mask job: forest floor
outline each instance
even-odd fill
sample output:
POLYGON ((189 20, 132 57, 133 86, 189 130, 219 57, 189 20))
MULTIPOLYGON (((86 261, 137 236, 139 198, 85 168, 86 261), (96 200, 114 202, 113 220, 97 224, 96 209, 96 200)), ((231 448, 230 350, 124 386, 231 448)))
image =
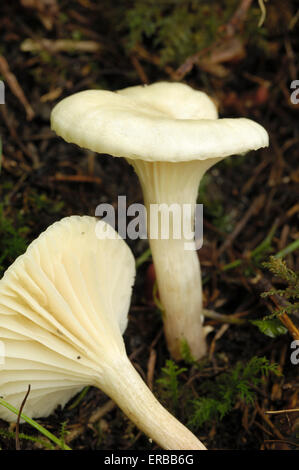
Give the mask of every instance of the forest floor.
MULTIPOLYGON (((253 322, 273 313, 281 303, 278 296, 262 298, 260 294, 270 286, 285 289, 287 284, 263 265, 273 254, 284 260, 291 271, 298 272, 298 182, 298 120, 299 104, 292 103, 290 83, 299 78, 295 52, 298 47, 296 11, 289 1, 283 13, 278 2, 271 2, 265 22, 267 50, 260 49, 246 37, 242 43, 243 55, 234 57, 229 43, 230 59, 186 61, 181 64, 162 62, 150 39, 136 46, 132 53, 123 52, 121 32, 109 30, 109 18, 115 13, 93 1, 47 2, 2 2, 0 14, 0 77, 6 85, 6 105, 0 105, 0 128, 3 150, 0 179, 0 276, 27 245, 52 223, 68 215, 94 215, 96 206, 105 201, 117 205, 117 195, 126 195, 128 205, 143 200, 137 176, 124 160, 95 154, 66 143, 50 130, 49 119, 54 105, 64 97, 81 90, 95 87, 113 90, 137 84, 178 79, 213 96, 223 117, 248 117, 262 124, 269 133, 270 147, 244 156, 229 158, 210 170, 201 184, 198 202, 204 203, 204 243, 198 253, 202 268, 205 309, 223 314, 221 318, 205 317, 205 324, 212 326, 208 338, 208 355, 197 364, 186 357, 179 365, 171 361, 165 344, 160 311, 153 297, 153 269, 150 255, 138 266, 127 330, 124 337, 129 358, 161 402, 199 437, 209 449, 271 450, 276 449, 294 450, 299 448, 299 364, 291 361, 293 329, 277 331, 281 318, 269 323, 271 337, 263 333, 253 322), (236 383, 244 384, 245 392, 236 392, 236 383), (84 41, 89 41, 90 51, 82 51, 84 41), (72 41, 71 45, 56 42, 66 38, 72 41), (222 395, 223 386, 229 397, 222 395)), ((63 410, 58 409, 49 418, 36 420, 75 450, 114 449, 157 449, 102 392, 90 386, 82 396, 74 398, 63 410)), ((47 448, 40 435, 28 424, 21 424, 21 449, 47 448)), ((15 427, 0 420, 0 445, 2 449, 15 449, 15 427)), ((127 241, 137 260, 148 248, 147 240, 127 241)), ((290 317, 296 329, 299 323, 297 311, 290 317)))

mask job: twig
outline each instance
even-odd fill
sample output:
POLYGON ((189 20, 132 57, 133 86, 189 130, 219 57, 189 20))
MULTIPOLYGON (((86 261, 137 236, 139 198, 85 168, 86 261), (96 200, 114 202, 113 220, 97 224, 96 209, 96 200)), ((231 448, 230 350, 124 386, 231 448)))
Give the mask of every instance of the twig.
POLYGON ((57 173, 57 174, 49 179, 57 181, 76 182, 89 183, 102 184, 102 179, 98 177, 87 175, 66 175, 59 173, 57 173))
MULTIPOLYGON (((259 275, 251 281, 251 284, 259 294, 266 292, 273 291, 273 287, 269 280, 263 277, 260 272, 259 275)), ((298 329, 289 317, 285 312, 278 315, 279 319, 288 330, 291 335, 292 335, 294 339, 299 340, 299 331, 298 329)), ((276 307, 286 307, 290 305, 287 301, 276 294, 273 294, 267 297, 273 302, 276 307)))
POLYGON ((36 41, 29 38, 22 42, 21 47, 22 52, 36 52, 40 51, 45 50, 51 53, 62 52, 78 52, 93 53, 98 52, 102 49, 100 44, 98 42, 89 40, 85 41, 81 41, 68 39, 54 40, 44 39, 40 39, 36 41))
POLYGON ((145 72, 138 59, 135 55, 131 55, 131 61, 135 69, 138 74, 140 79, 143 84, 149 84, 149 80, 145 72))
POLYGON ((21 414, 27 399, 30 392, 31 387, 29 383, 28 388, 28 389, 24 398, 21 404, 17 418, 16 427, 15 438, 16 446, 16 450, 21 450, 19 438, 19 427, 21 414))
MULTIPOLYGON (((87 426, 91 426, 96 423, 108 413, 113 410, 116 406, 116 405, 112 400, 108 400, 105 404, 96 410, 90 417, 87 426)), ((78 437, 86 432, 86 426, 84 425, 80 425, 75 427, 71 430, 69 431, 68 432, 65 439, 66 443, 71 443, 73 440, 78 438, 78 437)))
POLYGON ((288 245, 280 251, 274 255, 274 258, 279 259, 277 258, 281 258, 291 253, 299 248, 299 238, 288 245))
POLYGON ((268 436, 273 436, 273 433, 265 428, 262 424, 255 420, 253 422, 254 426, 255 425, 263 431, 264 433, 270 435, 268 436))
POLYGON ((225 32, 224 36, 220 40, 216 39, 210 46, 198 52, 187 58, 185 62, 175 71, 175 80, 182 80, 192 69, 195 64, 197 64, 200 59, 206 57, 208 53, 212 53, 222 47, 225 41, 230 40, 235 34, 239 30, 240 30, 246 18, 247 13, 250 6, 253 0, 242 0, 239 5, 229 22, 221 27, 221 30, 225 32))
POLYGON ((89 419, 89 424, 93 424, 97 422, 104 416, 111 411, 116 407, 116 405, 112 400, 108 400, 107 402, 93 413, 89 419))
POLYGON ((299 341, 299 331, 298 329, 287 314, 284 311, 283 313, 278 316, 278 317, 283 324, 288 330, 293 337, 294 339, 299 341))
POLYGON ((286 413, 295 412, 299 412, 299 408, 295 409, 291 409, 281 410, 270 410, 264 412, 267 414, 277 414, 286 413))
MULTIPOLYGON (((162 65, 160 57, 154 54, 149 53, 145 48, 140 45, 136 45, 133 52, 137 55, 142 59, 146 60, 146 61, 155 65, 159 67, 162 65)), ((177 80, 176 73, 174 69, 170 66, 165 66, 164 69, 167 74, 174 80, 177 80)))
MULTIPOLYGON (((9 116, 7 108, 5 106, 1 107, 0 106, 0 111, 2 115, 4 123, 5 123, 13 140, 14 140, 22 152, 32 161, 33 161, 33 157, 31 153, 28 149, 22 142, 20 139, 16 129, 15 129, 11 123, 11 117, 9 116)), ((30 170, 29 166, 28 168, 28 172, 30 170)))
POLYGON ((150 345, 150 348, 153 349, 156 345, 160 339, 163 333, 163 328, 161 328, 159 332, 158 332, 156 336, 150 345))
POLYGON ((258 0, 259 5, 261 10, 261 15, 258 25, 258 27, 261 27, 263 24, 265 20, 266 16, 266 9, 264 4, 264 0, 258 0))
POLYGON ((294 446, 299 447, 299 444, 298 444, 295 442, 283 439, 278 439, 274 440, 266 440, 263 442, 268 443, 282 443, 289 444, 294 446))
POLYGON ((270 419, 259 406, 257 402, 256 405, 256 406, 258 413, 261 417, 269 426, 272 430, 274 434, 278 437, 278 439, 284 440, 284 437, 280 432, 274 425, 271 421, 270 419))
POLYGON ((203 315, 208 318, 224 323, 233 324, 243 325, 247 323, 248 323, 246 319, 241 319, 233 315, 229 315, 221 314, 215 311, 208 309, 203 309, 203 315))
POLYGON ((278 219, 276 219, 273 224, 265 239, 254 248, 250 253, 250 259, 254 258, 261 253, 263 253, 266 249, 270 247, 271 243, 276 231, 279 224, 279 223, 278 219))
POLYGON ((6 197, 7 204, 8 202, 9 204, 11 200, 14 196, 20 189, 28 177, 29 176, 28 173, 23 173, 19 179, 13 187, 6 197))
POLYGON ((259 212, 263 206, 265 200, 265 196, 266 195, 262 194, 255 198, 250 207, 242 218, 237 224, 235 228, 232 233, 228 236, 218 251, 218 256, 224 252, 233 242, 235 239, 244 228, 247 224, 251 217, 259 212))
POLYGON ((253 175, 245 183, 241 191, 241 193, 245 195, 246 194, 249 192, 255 181, 261 172, 269 165, 270 161, 265 159, 263 159, 259 165, 253 170, 253 175))
POLYGON ((150 351, 150 353, 147 365, 147 384, 150 390, 153 390, 153 382, 155 367, 157 355, 156 350, 152 348, 150 351))
POLYGON ((35 114, 24 93, 17 79, 10 69, 7 61, 4 56, 0 55, 0 71, 6 81, 12 92, 19 100, 23 106, 26 112, 27 118, 28 120, 32 120, 35 114))
POLYGON ((241 0, 241 1, 237 9, 230 20, 225 27, 227 31, 227 35, 232 36, 239 30, 240 30, 243 24, 246 19, 247 13, 250 7, 253 0, 241 0))
POLYGON ((223 324, 217 332, 212 341, 209 352, 209 359, 212 360, 214 353, 216 345, 217 340, 221 338, 225 333, 229 327, 229 325, 225 324, 223 324))

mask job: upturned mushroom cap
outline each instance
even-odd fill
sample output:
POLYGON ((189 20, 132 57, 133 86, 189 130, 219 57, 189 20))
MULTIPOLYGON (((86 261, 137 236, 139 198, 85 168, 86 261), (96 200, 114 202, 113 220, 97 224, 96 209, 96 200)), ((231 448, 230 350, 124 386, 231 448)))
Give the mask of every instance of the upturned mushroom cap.
POLYGON ((268 135, 264 128, 255 122, 245 118, 233 118, 217 119, 217 110, 211 99, 204 93, 193 89, 187 85, 176 83, 159 82, 153 85, 132 87, 114 92, 99 90, 82 91, 66 98, 56 105, 51 114, 51 128, 67 141, 99 153, 105 153, 118 157, 123 157, 135 160, 170 162, 181 162, 193 160, 205 160, 211 158, 220 158, 257 149, 268 145, 268 135))
MULTIPOLYGON (((110 364, 114 354, 125 353, 122 336, 127 324, 127 316, 135 273, 135 263, 132 253, 126 244, 110 226, 92 217, 71 216, 55 223, 39 236, 28 248, 25 254, 19 257, 5 273, 0 282, 0 339, 4 345, 4 364, 0 364, 0 395, 13 406, 19 408, 30 383, 31 391, 24 407, 24 413, 31 417, 47 417, 59 405, 63 405, 85 385, 94 385, 95 376, 100 377, 105 369, 110 364), (97 223, 104 226, 110 238, 98 240, 95 232, 97 223)), ((16 420, 16 416, 0 405, 0 418, 10 421, 16 420)))

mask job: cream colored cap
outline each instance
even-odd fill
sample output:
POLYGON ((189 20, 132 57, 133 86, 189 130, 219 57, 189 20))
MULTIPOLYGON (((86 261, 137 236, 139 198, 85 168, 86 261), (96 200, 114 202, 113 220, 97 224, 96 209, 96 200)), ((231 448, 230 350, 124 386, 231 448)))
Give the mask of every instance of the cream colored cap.
POLYGON ((209 158, 223 158, 230 155, 248 152, 268 145, 268 134, 262 126, 247 118, 217 119, 217 110, 212 100, 204 93, 193 89, 187 85, 176 83, 159 82, 152 85, 132 87, 114 92, 99 90, 83 91, 64 99, 54 107, 51 116, 51 128, 65 140, 96 152, 109 154, 113 156, 146 161, 180 162, 194 160, 205 160, 209 158))
MULTIPOLYGON (((5 273, 0 282, 0 339, 4 352, 0 367, 0 395, 13 406, 19 408, 30 383, 31 389, 23 411, 30 417, 41 417, 49 415, 58 405, 62 406, 85 385, 94 385, 95 377, 100 378, 115 353, 117 357, 125 351, 122 335, 127 325, 127 318, 135 272, 135 261, 129 247, 109 225, 92 217, 71 216, 53 224, 30 245, 25 254, 19 257, 5 273), (96 235, 97 228, 106 230, 107 239, 99 239, 96 235)), ((16 416, 0 405, 0 418, 15 422, 16 416)))

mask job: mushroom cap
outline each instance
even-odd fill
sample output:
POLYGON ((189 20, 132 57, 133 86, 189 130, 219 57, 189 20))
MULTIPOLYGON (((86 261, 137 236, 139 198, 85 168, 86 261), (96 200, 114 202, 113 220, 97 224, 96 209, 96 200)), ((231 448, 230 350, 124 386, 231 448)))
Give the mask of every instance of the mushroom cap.
POLYGON ((131 98, 151 108, 155 108, 159 112, 165 113, 166 117, 171 117, 175 119, 189 119, 193 120, 204 119, 218 119, 218 114, 217 107, 211 98, 205 93, 199 90, 196 90, 185 84, 181 83, 158 82, 148 86, 144 85, 132 86, 116 91, 117 94, 131 98))
POLYGON ((193 89, 187 85, 176 83, 159 82, 148 86, 134 86, 115 92, 100 90, 90 90, 77 93, 64 99, 54 107, 51 116, 51 128, 67 141, 99 153, 105 153, 117 157, 124 157, 133 160, 172 162, 180 162, 213 158, 220 158, 257 149, 268 145, 268 134, 262 126, 251 120, 244 118, 233 118, 217 119, 217 110, 212 100, 204 93, 193 89))
MULTIPOLYGON (((19 408, 30 383, 31 389, 23 411, 30 417, 48 416, 58 405, 62 406, 84 386, 94 384, 95 378, 100 381, 106 366, 110 367, 112 359, 126 352, 122 336, 127 324, 127 318, 135 272, 134 258, 128 246, 109 225, 92 217, 71 216, 53 224, 34 241, 23 254, 8 268, 0 282, 0 340, 4 346, 4 363, 0 365, 0 395, 13 406, 19 408), (97 224, 106 229, 107 239, 99 239, 96 235, 97 224)), ((0 418, 10 421, 16 420, 16 416, 0 405, 0 418)))

